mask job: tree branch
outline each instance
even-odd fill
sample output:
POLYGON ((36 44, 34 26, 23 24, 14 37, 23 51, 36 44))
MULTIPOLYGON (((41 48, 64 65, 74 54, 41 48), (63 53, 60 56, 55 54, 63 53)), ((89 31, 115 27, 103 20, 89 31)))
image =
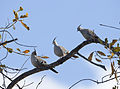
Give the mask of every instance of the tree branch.
MULTIPOLYGON (((71 86, 68 88, 71 89, 72 88, 79 83, 83 81, 88 81, 88 80, 98 84, 104 83, 115 79, 115 78, 116 77, 112 78, 102 81, 104 80, 100 81, 91 79, 82 79, 75 83, 71 86)), ((118 79, 120 76, 117 76, 118 79)))
POLYGON ((107 70, 104 65, 101 65, 88 60, 87 58, 79 53, 77 53, 80 57, 84 58, 84 59, 92 64, 104 69, 106 71, 107 70))
POLYGON ((102 26, 112 28, 120 30, 120 28, 115 27, 107 25, 101 24, 99 25, 102 26))
POLYGON ((41 71, 48 70, 49 68, 53 68, 62 64, 69 59, 75 54, 77 54, 80 49, 85 46, 92 43, 96 43, 95 42, 91 40, 92 41, 85 41, 79 45, 68 54, 65 56, 59 59, 55 62, 52 63, 48 65, 46 65, 42 67, 42 66, 39 68, 35 68, 24 73, 19 76, 15 79, 8 85, 7 89, 12 89, 13 86, 21 80, 25 78, 26 77, 41 71))
POLYGON ((11 39, 13 40, 6 41, 2 43, 0 43, 0 46, 5 44, 10 43, 14 41, 19 40, 17 38, 15 39, 11 39))

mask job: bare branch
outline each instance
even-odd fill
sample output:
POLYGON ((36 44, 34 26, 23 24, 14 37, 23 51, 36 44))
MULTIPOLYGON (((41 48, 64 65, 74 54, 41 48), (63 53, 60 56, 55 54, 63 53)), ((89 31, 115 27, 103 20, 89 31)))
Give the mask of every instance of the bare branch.
POLYGON ((22 87, 20 88, 23 89, 25 87, 29 86, 35 82, 28 83, 30 84, 25 85, 25 80, 24 83, 22 87))
POLYGON ((15 79, 8 85, 7 89, 11 89, 15 84, 26 77, 38 72, 50 69, 51 68, 53 68, 62 64, 66 61, 72 57, 72 55, 76 54, 81 48, 89 44, 94 43, 94 41, 90 40, 92 41, 85 41, 79 45, 68 54, 65 56, 59 59, 55 62, 52 63, 48 65, 46 65, 42 67, 42 66, 39 68, 35 68, 24 73, 19 76, 15 79))
MULTIPOLYGON (((30 46, 18 43, 19 42, 14 41, 15 43, 21 46, 28 47, 34 47, 34 48, 38 46, 30 46)), ((14 38, 11 33, 6 30, 4 30, 0 31, 1 32, 5 32, 9 34, 12 39, 14 39, 14 38)))
POLYGON ((25 61, 18 72, 13 78, 15 78, 23 68, 26 62, 27 62, 30 57, 26 60, 25 61))
POLYGON ((41 80, 38 84, 36 88, 37 89, 38 87, 42 82, 46 75, 44 75, 41 79, 41 80))
POLYGON ((99 25, 102 26, 112 28, 120 30, 120 28, 115 27, 107 25, 101 24, 99 25))
MULTIPOLYGON (((71 86, 70 85, 69 89, 72 89, 74 86, 83 81, 91 81, 98 84, 104 83, 115 79, 115 78, 116 77, 112 78, 102 81, 104 80, 100 81, 91 79, 82 79, 75 83, 71 86)), ((118 79, 120 76, 117 76, 118 79)))
POLYGON ((92 64, 104 69, 106 71, 107 70, 104 65, 101 65, 88 60, 87 58, 79 53, 77 53, 79 56, 83 58, 87 61, 91 63, 92 63, 92 64))
MULTIPOLYGON (((11 81, 13 80, 6 75, 1 72, 2 75, 11 81)), ((19 89, 21 89, 19 85, 17 84, 15 85, 17 85, 19 89)))
POLYGON ((5 44, 10 43, 14 41, 19 40, 17 38, 15 39, 11 39, 13 40, 6 41, 2 43, 0 43, 0 46, 5 44))

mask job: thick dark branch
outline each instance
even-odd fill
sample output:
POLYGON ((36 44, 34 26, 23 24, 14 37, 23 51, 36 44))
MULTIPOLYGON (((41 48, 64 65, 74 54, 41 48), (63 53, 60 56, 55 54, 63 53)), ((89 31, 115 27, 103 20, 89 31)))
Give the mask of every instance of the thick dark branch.
MULTIPOLYGON (((77 54, 80 49, 89 44, 94 43, 95 43, 94 41, 90 40, 92 41, 85 41, 79 45, 68 54, 65 56, 57 60, 57 61, 45 66, 44 66, 40 68, 35 68, 24 73, 19 76, 15 79, 8 85, 7 89, 12 89, 13 86, 21 80, 28 76, 32 75, 33 74, 41 71, 48 70, 50 67, 53 68, 62 64, 66 61, 72 57, 72 55, 77 54)), ((96 42, 96 43, 100 43, 98 42, 96 42)), ((105 68, 104 67, 104 69, 105 69, 105 68)))
POLYGON ((11 39, 13 40, 6 41, 2 43, 0 43, 0 46, 5 44, 10 43, 14 41, 19 40, 17 38, 15 39, 11 39))

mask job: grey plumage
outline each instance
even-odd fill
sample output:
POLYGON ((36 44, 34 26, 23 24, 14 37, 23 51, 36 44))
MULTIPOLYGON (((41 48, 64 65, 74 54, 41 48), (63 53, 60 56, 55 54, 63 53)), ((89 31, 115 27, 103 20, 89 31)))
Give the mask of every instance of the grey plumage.
MULTIPOLYGON (((36 51, 33 51, 31 55, 31 62, 34 67, 38 68, 42 67, 40 66, 48 65, 46 61, 40 58, 42 57, 38 56, 37 55, 36 51)), ((59 73, 57 71, 52 68, 49 69, 56 73, 59 73)))
MULTIPOLYGON (((59 46, 57 43, 55 39, 56 39, 55 37, 53 41, 54 47, 54 52, 56 56, 61 57, 65 56, 70 52, 62 46, 59 46)), ((80 58, 78 56, 74 55, 72 56, 75 58, 80 58)))
POLYGON ((98 41, 103 41, 94 33, 95 32, 89 29, 85 29, 79 26, 81 26, 80 24, 77 29, 77 31, 80 31, 83 36, 86 40, 93 40, 98 39, 98 41))

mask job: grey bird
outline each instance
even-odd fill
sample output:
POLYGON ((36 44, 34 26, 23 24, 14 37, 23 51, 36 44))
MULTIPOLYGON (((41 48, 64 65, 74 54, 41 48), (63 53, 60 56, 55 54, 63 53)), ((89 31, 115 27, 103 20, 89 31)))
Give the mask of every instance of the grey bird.
MULTIPOLYGON (((56 56, 61 57, 65 56, 70 52, 62 46, 59 46, 56 41, 56 36, 53 41, 54 47, 54 52, 56 56)), ((71 57, 78 58, 80 58, 78 56, 74 55, 71 57)))
MULTIPOLYGON (((40 58, 42 57, 38 56, 37 55, 36 50, 32 52, 31 57, 31 62, 34 67, 39 68, 42 66, 47 65, 48 65, 46 61, 40 58)), ((57 71, 52 68, 50 68, 50 70, 56 73, 59 73, 57 71)))
POLYGON ((87 29, 80 27, 82 25, 79 25, 77 29, 77 31, 80 31, 83 36, 86 40, 99 40, 97 41, 102 42, 102 40, 94 33, 95 32, 89 29, 87 29))

